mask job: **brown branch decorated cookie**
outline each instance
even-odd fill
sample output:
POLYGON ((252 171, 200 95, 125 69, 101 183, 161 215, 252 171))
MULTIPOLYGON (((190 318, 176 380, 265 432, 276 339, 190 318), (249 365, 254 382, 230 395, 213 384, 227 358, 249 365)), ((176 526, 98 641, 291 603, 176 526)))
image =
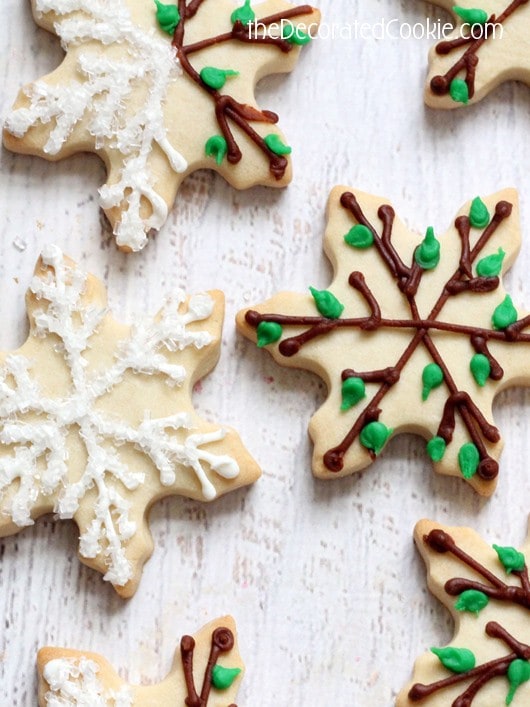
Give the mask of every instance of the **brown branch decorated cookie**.
POLYGON ((215 291, 189 296, 178 290, 154 318, 137 318, 133 327, 115 321, 107 309, 105 288, 100 281, 82 271, 53 245, 43 251, 26 299, 31 331, 27 340, 16 352, 0 353, 0 536, 15 534, 45 513, 54 513, 59 519, 73 519, 80 529, 79 554, 81 561, 103 573, 119 594, 127 598, 136 591, 144 564, 153 550, 147 515, 152 504, 165 496, 180 495, 206 502, 255 481, 261 472, 234 430, 203 420, 194 409, 191 397, 194 383, 209 372, 218 361, 223 314, 223 295, 215 291))
POLYGON ((530 318, 503 289, 502 276, 515 259, 520 243, 517 194, 511 189, 483 199, 478 196, 462 208, 450 229, 439 237, 430 226, 423 238, 410 232, 396 217, 393 207, 384 199, 337 186, 331 194, 328 210, 329 218, 324 248, 334 267, 334 280, 325 291, 310 286, 307 294, 282 293, 238 315, 238 326, 243 334, 269 350, 279 364, 315 371, 328 386, 328 398, 311 420, 309 432, 314 443, 313 470, 317 476, 328 479, 365 469, 379 455, 392 435, 410 431, 426 438, 426 451, 440 473, 462 477, 484 496, 494 492, 502 443, 492 417, 492 401, 506 386, 530 383, 530 318))
POLYGON ((449 610, 456 624, 454 636, 449 646, 436 647, 416 661, 413 680, 397 697, 397 707, 490 707, 508 705, 524 707, 530 703, 530 581, 528 569, 529 546, 527 540, 521 552, 510 546, 488 545, 470 528, 447 528, 427 520, 418 522, 415 531, 415 542, 427 565, 429 589, 449 610))
POLYGON ((293 70, 301 47, 309 42, 318 25, 320 14, 309 5, 296 6, 284 0, 267 0, 254 9, 251 0, 243 0, 240 7, 227 0, 31 0, 34 17, 40 26, 58 35, 67 55, 56 71, 22 89, 4 126, 4 145, 14 151, 58 160, 81 151, 95 152, 106 162, 108 181, 100 190, 100 203, 113 227, 118 245, 125 250, 139 250, 147 244, 147 235, 162 228, 184 177, 199 168, 213 168, 239 189, 259 184, 284 187, 291 179, 290 148, 277 127, 278 115, 258 107, 253 96, 257 81, 265 75, 293 70))
POLYGON ((62 707, 68 705, 72 707, 162 707, 186 706, 191 707, 236 707, 235 700, 243 675, 244 666, 236 643, 235 623, 231 617, 223 617, 205 626, 195 636, 183 635, 169 675, 159 684, 150 686, 139 686, 127 684, 103 657, 93 653, 61 648, 42 648, 38 655, 39 693, 39 707, 62 707))
POLYGON ((530 61, 527 50, 530 27, 530 5, 527 0, 463 0, 455 5, 454 0, 432 0, 436 4, 452 13, 456 22, 455 30, 432 48, 429 57, 429 71, 425 91, 425 102, 433 108, 455 108, 464 104, 478 102, 503 81, 516 80, 530 84, 530 61))

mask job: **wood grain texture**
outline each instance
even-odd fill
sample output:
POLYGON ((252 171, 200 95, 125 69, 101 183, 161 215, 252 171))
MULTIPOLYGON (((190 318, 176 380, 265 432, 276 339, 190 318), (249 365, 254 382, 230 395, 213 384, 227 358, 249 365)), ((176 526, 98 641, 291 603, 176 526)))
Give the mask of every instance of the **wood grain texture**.
MULTIPOLYGON (((409 678, 414 658, 431 644, 441 644, 451 636, 446 613, 426 591, 424 568, 412 545, 412 528, 424 516, 451 525, 471 525, 492 542, 521 543, 530 509, 529 452, 530 391, 510 390, 501 396, 495 411, 506 442, 498 490, 490 501, 481 499, 461 481, 433 475, 420 440, 407 436, 392 442, 376 465, 356 477, 333 482, 315 481, 311 475, 307 421, 326 394, 318 378, 281 368, 234 333, 235 311, 285 288, 326 287, 331 271, 320 252, 328 190, 340 182, 389 197, 408 224, 422 232, 429 224, 442 233, 465 199, 513 185, 521 191, 523 252, 505 283, 518 303, 530 303, 530 192, 526 190, 530 160, 530 90, 514 84, 503 86, 478 106, 449 113, 424 109, 422 95, 430 39, 418 40, 321 39, 313 44, 291 76, 265 80, 260 87, 260 103, 282 114, 282 127, 294 149, 295 174, 292 186, 283 193, 258 187, 239 194, 207 171, 186 180, 166 227, 141 255, 118 253, 94 202, 104 168, 95 157, 78 156, 57 164, 0 151, 0 277, 2 282, 0 348, 15 348, 26 335, 23 296, 42 243, 57 242, 65 252, 106 281, 115 316, 130 320, 136 311, 156 312, 166 291, 179 285, 194 291, 220 287, 228 296, 221 362, 195 393, 199 414, 235 426, 265 473, 251 490, 237 492, 208 505, 173 498, 157 504, 150 515, 155 549, 135 598, 125 603, 92 571, 78 564, 74 524, 44 521, 0 543, 0 704, 28 707, 36 704, 35 656, 38 647, 51 643, 101 652, 131 681, 158 681, 168 672, 177 638, 220 614, 232 613, 238 621, 241 651, 248 669, 238 703, 254 707, 328 705, 343 707, 390 707, 399 688, 409 678)), ((0 6, 0 114, 4 116, 21 85, 51 70, 62 57, 57 41, 33 25, 27 0, 3 0, 0 6)), ((423 2, 315 0, 328 24, 396 18, 413 23, 446 16, 423 2)))

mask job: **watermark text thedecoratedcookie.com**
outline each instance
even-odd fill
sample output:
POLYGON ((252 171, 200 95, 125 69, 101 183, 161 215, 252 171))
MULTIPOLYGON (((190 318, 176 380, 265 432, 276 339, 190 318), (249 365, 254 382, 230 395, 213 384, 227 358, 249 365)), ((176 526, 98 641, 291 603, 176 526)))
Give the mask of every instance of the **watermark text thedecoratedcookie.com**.
MULTIPOLYGON (((430 39, 436 41, 445 39, 456 29, 452 23, 428 18, 424 22, 408 23, 395 18, 389 19, 382 18, 372 23, 356 20, 345 23, 299 24, 283 19, 277 23, 266 24, 256 20, 247 25, 249 39, 254 39, 265 36, 276 37, 281 36, 288 38, 293 32, 300 33, 308 33, 312 36, 322 39, 366 40, 373 39, 379 40, 386 39, 430 39)), ((481 24, 471 24, 466 22, 459 25, 458 29, 460 36, 478 39, 485 37, 502 38, 504 29, 502 23, 494 22, 489 22, 481 24)))

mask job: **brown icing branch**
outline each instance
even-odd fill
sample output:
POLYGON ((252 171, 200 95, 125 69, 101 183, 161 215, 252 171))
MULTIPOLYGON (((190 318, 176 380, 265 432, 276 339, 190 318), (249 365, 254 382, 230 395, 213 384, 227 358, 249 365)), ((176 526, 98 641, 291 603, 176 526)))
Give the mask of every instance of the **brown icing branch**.
POLYGON ((496 575, 459 547, 454 540, 446 531, 439 529, 434 529, 422 539, 434 551, 438 553, 449 552, 463 564, 485 579, 488 584, 465 578, 454 578, 446 582, 444 589, 450 596, 456 596, 468 589, 476 589, 497 600, 515 603, 530 610, 530 587, 528 575, 528 570, 526 566, 521 570, 512 572, 513 576, 517 577, 522 586, 509 585, 504 582, 496 575))
POLYGON ((503 330, 498 330, 440 321, 439 316, 449 299, 463 291, 490 292, 499 287, 499 277, 473 277, 472 266, 502 222, 511 215, 512 205, 505 201, 498 201, 491 219, 472 248, 470 242, 470 224, 468 216, 460 216, 454 222, 461 241, 461 253, 457 270, 448 279, 430 313, 424 318, 420 316, 415 298, 424 271, 414 259, 410 266, 404 263, 391 241, 395 214, 391 206, 382 204, 377 213, 382 225, 379 230, 366 217, 354 194, 347 192, 341 195, 340 204, 352 214, 356 222, 368 228, 373 237, 373 245, 406 301, 410 311, 410 319, 390 319, 382 316, 380 305, 362 273, 355 271, 350 274, 348 284, 360 293, 369 310, 369 315, 355 318, 328 318, 324 316, 294 316, 269 313, 262 314, 251 310, 246 313, 246 322, 255 329, 263 322, 277 323, 284 327, 305 327, 304 331, 294 336, 283 339, 279 345, 279 352, 287 358, 296 355, 304 345, 319 337, 343 328, 375 331, 382 329, 407 329, 412 331, 412 337, 396 364, 380 371, 357 373, 350 368, 342 372, 342 380, 356 376, 367 382, 382 384, 360 414, 343 440, 324 455, 324 464, 330 471, 337 472, 343 468, 345 454, 368 422, 377 420, 381 412, 379 407, 386 394, 400 378, 401 373, 418 347, 423 345, 433 361, 441 368, 448 395, 438 432, 447 444, 452 440, 458 414, 479 454, 478 476, 485 480, 491 480, 498 475, 498 464, 488 453, 486 442, 495 443, 501 439, 497 428, 489 423, 467 392, 459 390, 446 363, 430 335, 431 330, 466 336, 476 352, 484 354, 490 362, 492 380, 501 380, 504 371, 488 349, 489 341, 530 343, 530 333, 524 333, 524 329, 530 325, 530 317, 526 317, 503 330))
MULTIPOLYGON (((515 659, 530 660, 530 646, 518 640, 496 621, 489 621, 484 628, 488 637, 498 639, 505 643, 511 653, 485 663, 463 673, 456 673, 428 685, 417 683, 412 686, 408 694, 409 699, 413 702, 418 702, 443 689, 463 683, 469 683, 465 690, 451 703, 451 707, 471 707, 475 697, 488 682, 497 677, 507 675, 509 667, 515 659)), ((520 571, 514 571, 513 575, 518 577, 521 587, 508 585, 474 558, 461 549, 446 530, 436 528, 422 538, 425 544, 436 553, 450 553, 462 563, 486 580, 487 584, 473 580, 461 578, 454 578, 447 581, 443 589, 451 596, 458 596, 464 591, 471 589, 477 590, 496 600, 518 604, 526 609, 530 609, 530 586, 527 567, 520 571)))
MULTIPOLYGON (((194 17, 205 0, 178 0, 178 7, 181 19, 176 27, 172 43, 175 49, 177 58, 183 71, 204 91, 213 99, 216 118, 221 132, 227 143, 227 159, 230 164, 237 164, 242 158, 242 153, 229 123, 236 125, 268 158, 270 171, 278 181, 284 177, 289 162, 285 156, 276 154, 266 143, 263 137, 251 126, 252 122, 275 124, 279 121, 277 114, 271 111, 260 110, 250 105, 241 103, 231 96, 212 88, 204 83, 199 72, 194 68, 190 58, 192 54, 212 46, 231 41, 260 45, 265 44, 273 45, 283 52, 288 54, 293 48, 293 44, 280 37, 269 36, 265 31, 260 34, 239 21, 235 22, 231 31, 185 45, 186 21, 194 17)), ((316 11, 309 5, 303 5, 258 20, 260 28, 305 15, 310 15, 316 11)))
POLYGON ((458 674, 453 674, 446 678, 435 682, 429 685, 425 685, 420 683, 413 685, 408 694, 409 699, 413 702, 418 702, 443 689, 471 680, 472 681, 468 688, 458 697, 452 702, 451 707, 471 707, 474 698, 482 688, 493 678, 505 675, 512 661, 518 657, 515 652, 504 657, 487 662, 467 672, 458 674))
MULTIPOLYGON (((181 658, 187 692, 187 696, 185 703, 187 707, 207 707, 212 685, 212 672, 220 655, 230 651, 234 646, 235 641, 234 636, 231 630, 225 627, 219 627, 212 633, 210 655, 205 670, 200 695, 197 692, 193 671, 193 662, 195 645, 195 641, 192 636, 186 635, 181 638, 181 658)), ((229 707, 238 707, 234 704, 229 707)))
POLYGON ((437 95, 447 95, 450 91, 451 83, 461 71, 465 72, 465 82, 467 86, 469 98, 473 98, 475 91, 475 82, 476 72, 479 61, 478 52, 482 45, 492 37, 495 38, 495 26, 502 25, 515 11, 528 2, 528 0, 513 0, 503 12, 499 15, 492 14, 487 20, 478 37, 475 30, 467 36, 440 42, 435 49, 436 53, 440 55, 446 55, 464 46, 469 45, 458 61, 443 75, 434 76, 431 81, 430 86, 433 93, 437 95))

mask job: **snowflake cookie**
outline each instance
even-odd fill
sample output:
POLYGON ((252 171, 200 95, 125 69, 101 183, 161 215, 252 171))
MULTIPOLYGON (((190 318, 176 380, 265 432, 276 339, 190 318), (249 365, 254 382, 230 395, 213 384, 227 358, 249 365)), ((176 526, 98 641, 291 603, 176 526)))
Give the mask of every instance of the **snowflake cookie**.
POLYGON ((530 6, 527 0, 483 0, 477 4, 475 0, 463 0, 456 5, 452 0, 431 0, 436 4, 452 13, 456 21, 456 29, 432 48, 429 57, 429 71, 425 91, 425 101, 430 107, 451 109, 468 103, 478 102, 500 83, 509 80, 522 81, 530 85, 530 61, 527 50, 528 34, 530 27, 530 6))
POLYGON ((281 365, 309 369, 323 378, 328 388, 328 399, 311 420, 309 431, 314 443, 313 472, 322 479, 343 476, 367 467, 377 456, 394 433, 413 432, 428 440, 427 451, 439 473, 464 477, 480 494, 489 495, 495 488, 501 444, 500 434, 492 420, 492 400, 506 386, 530 383, 530 317, 517 308, 503 287, 501 276, 512 264, 520 247, 517 193, 510 189, 484 199, 478 197, 464 207, 447 233, 438 239, 430 226, 423 240, 412 234, 395 216, 394 208, 384 199, 338 187, 332 191, 328 208, 329 220, 324 247, 336 273, 328 290, 311 289, 307 294, 282 293, 252 309, 239 312, 238 325, 243 334, 267 349, 281 365))
POLYGON ((267 74, 292 71, 301 49, 318 27, 319 13, 308 5, 295 6, 284 0, 267 0, 254 9, 250 0, 237 7, 232 0, 80 0, 31 0, 36 23, 59 36, 67 56, 57 70, 23 89, 5 123, 4 145, 14 151, 57 160, 81 151, 96 152, 107 165, 108 181, 100 190, 100 202, 114 230, 118 245, 125 250, 140 250, 146 245, 148 233, 162 228, 183 178, 199 168, 214 168, 238 189, 257 185, 284 186, 291 179, 290 149, 276 127, 277 114, 257 107, 254 96, 255 83, 267 74))
POLYGON ((243 676, 243 664, 236 642, 236 631, 233 619, 227 616, 210 623, 199 631, 194 637, 188 635, 181 637, 180 648, 176 653, 171 671, 164 681, 155 686, 131 686, 122 680, 105 658, 97 654, 59 648, 42 648, 38 655, 39 693, 39 707, 145 707, 171 707, 183 705, 190 707, 236 707, 234 702, 243 676))
POLYGON ((447 528, 423 519, 415 528, 415 542, 427 565, 429 590, 449 609, 457 627, 450 646, 434 648, 416 661, 413 681, 397 697, 397 707, 487 707, 510 705, 523 707, 530 703, 530 581, 527 561, 530 556, 529 534, 522 552, 510 546, 488 545, 470 528, 447 528))
POLYGON ((112 583, 120 595, 130 597, 137 588, 143 565, 153 550, 147 519, 150 506, 164 496, 179 495, 206 501, 255 481, 260 471, 234 431, 202 421, 191 404, 192 385, 211 370, 218 359, 223 315, 223 295, 216 291, 188 297, 181 291, 169 299, 156 317, 127 326, 116 322, 107 311, 104 284, 81 271, 54 246, 48 246, 39 259, 26 301, 31 325, 29 338, 17 352, 1 354, 0 375, 0 536, 14 534, 44 514, 53 512, 61 519, 74 519, 80 530, 79 554, 81 561, 105 574, 104 579, 112 583))

